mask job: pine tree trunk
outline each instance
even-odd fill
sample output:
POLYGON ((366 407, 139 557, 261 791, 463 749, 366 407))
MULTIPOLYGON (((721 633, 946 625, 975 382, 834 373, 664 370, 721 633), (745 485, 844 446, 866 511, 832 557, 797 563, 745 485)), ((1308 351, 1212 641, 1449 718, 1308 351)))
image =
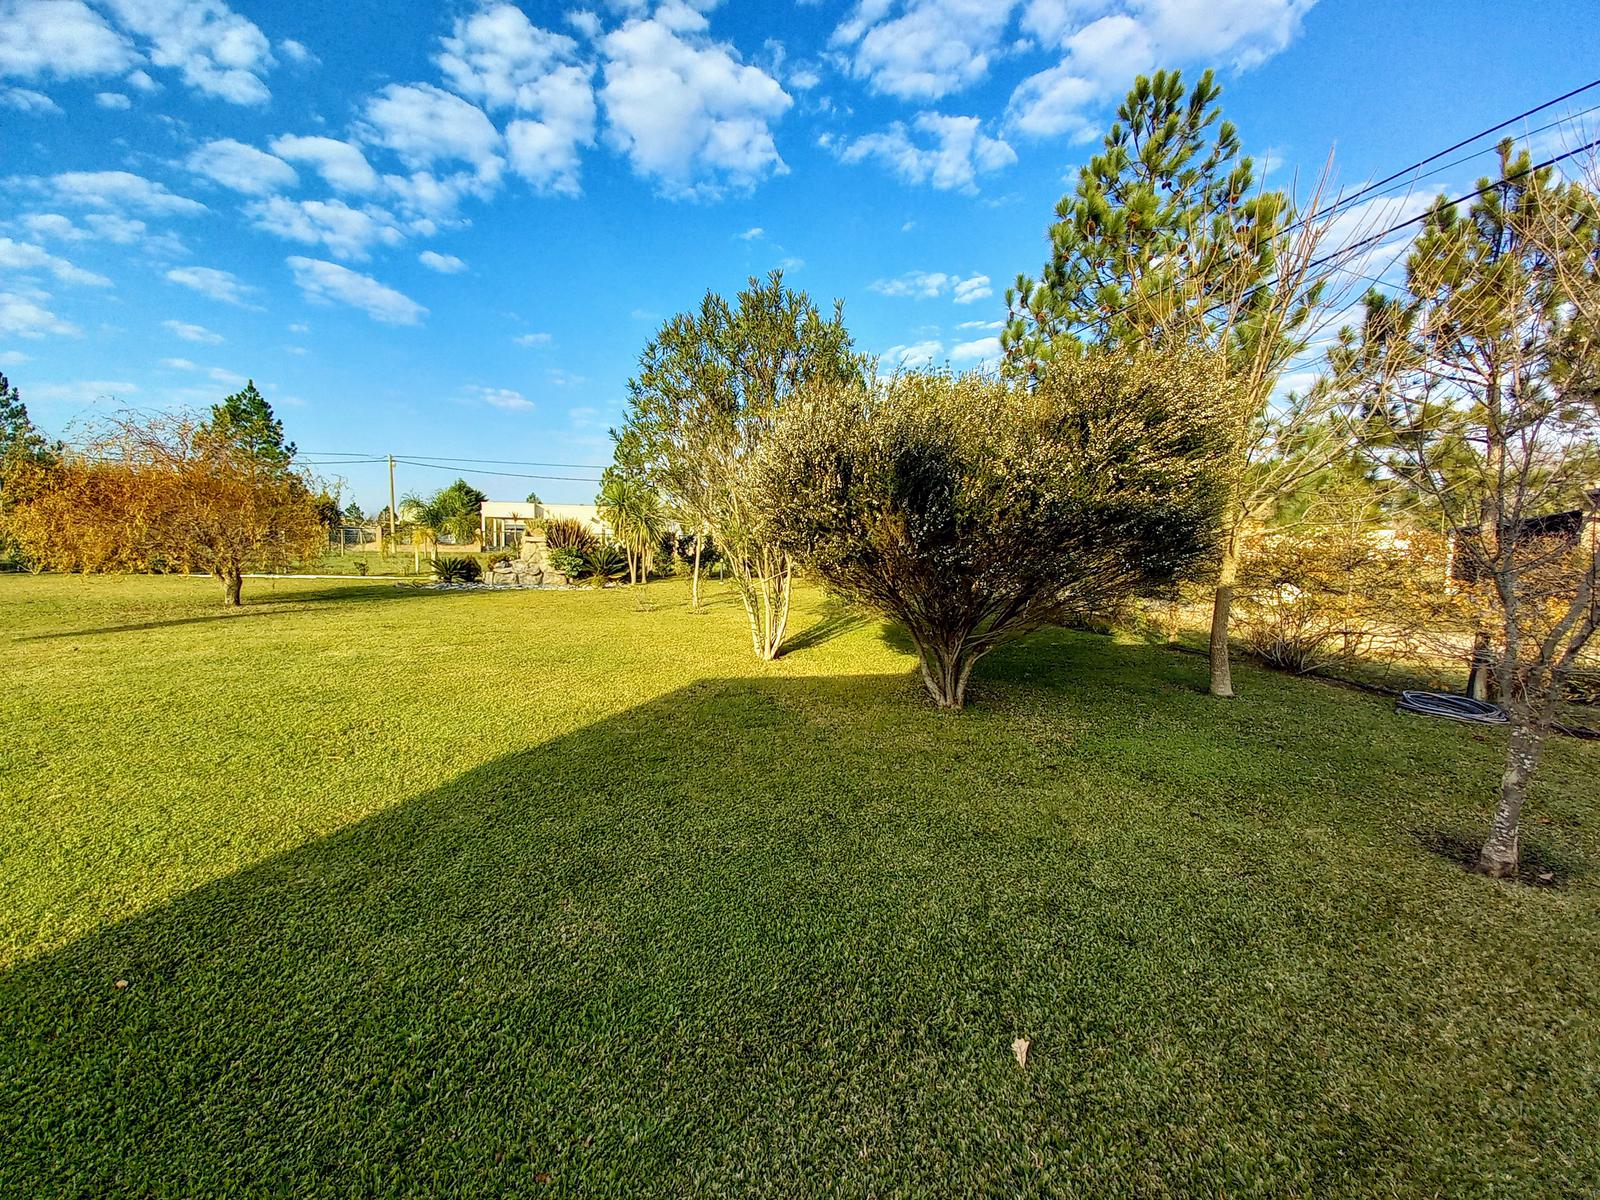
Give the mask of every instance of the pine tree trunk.
POLYGON ((1233 548, 1230 544, 1224 551, 1219 566, 1218 582, 1215 592, 1209 642, 1210 680, 1209 690, 1212 696, 1220 698, 1234 698, 1228 638, 1232 604, 1239 565, 1233 548))
POLYGON ((691 610, 697 612, 700 608, 699 591, 700 585, 701 549, 702 535, 696 534, 692 576, 691 601, 691 610))
POLYGON ((1526 798, 1527 788, 1541 757, 1548 734, 1548 722, 1526 704, 1516 704, 1511 711, 1512 725, 1506 763, 1496 812, 1477 867, 1482 873, 1499 878, 1516 875, 1520 864, 1520 814, 1526 798))

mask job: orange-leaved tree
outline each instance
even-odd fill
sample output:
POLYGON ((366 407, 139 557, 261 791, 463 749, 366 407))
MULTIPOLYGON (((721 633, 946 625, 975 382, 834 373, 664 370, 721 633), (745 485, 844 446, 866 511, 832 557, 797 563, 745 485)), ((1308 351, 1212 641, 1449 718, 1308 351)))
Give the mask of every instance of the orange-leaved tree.
POLYGON ((6 520, 8 530, 33 564, 42 569, 89 572, 205 571, 223 583, 225 605, 240 605, 243 573, 250 568, 276 569, 319 553, 325 539, 310 479, 292 469, 281 444, 263 450, 258 430, 242 431, 239 421, 228 416, 232 397, 203 421, 186 414, 124 414, 107 419, 57 461, 30 465, 16 481, 6 520))

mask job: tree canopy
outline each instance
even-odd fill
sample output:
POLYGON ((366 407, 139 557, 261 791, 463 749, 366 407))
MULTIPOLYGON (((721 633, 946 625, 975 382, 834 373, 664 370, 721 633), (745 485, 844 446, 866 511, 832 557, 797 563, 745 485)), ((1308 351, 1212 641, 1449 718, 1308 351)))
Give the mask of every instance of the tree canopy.
POLYGON ((972 667, 997 644, 1043 624, 1111 613, 1135 591, 1169 581, 1214 547, 1223 492, 1215 465, 1223 434, 1225 386, 1215 366, 1198 357, 1097 354, 1063 363, 1031 391, 980 375, 909 374, 873 384, 815 386, 761 447, 754 488, 772 540, 843 594, 903 623, 917 645, 924 684, 940 706, 961 707, 972 667))
POLYGON ((641 355, 639 369, 628 385, 628 413, 621 429, 613 432, 617 468, 651 483, 687 523, 712 534, 722 549, 750 622, 753 649, 760 658, 773 658, 780 652, 786 627, 791 567, 785 556, 761 537, 746 475, 757 449, 795 395, 809 387, 860 382, 866 366, 844 325, 841 305, 835 304, 831 317, 824 317, 805 293, 784 287, 781 271, 751 281, 732 301, 708 291, 697 311, 678 315, 666 322, 641 355))

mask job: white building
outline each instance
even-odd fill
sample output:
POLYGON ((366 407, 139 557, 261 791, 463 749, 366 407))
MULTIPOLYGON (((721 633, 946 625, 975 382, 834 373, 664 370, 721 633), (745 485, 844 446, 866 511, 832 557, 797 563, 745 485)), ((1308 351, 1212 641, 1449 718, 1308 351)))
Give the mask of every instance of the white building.
POLYGON ((480 504, 480 543, 486 549, 497 549, 520 543, 529 522, 539 520, 574 519, 599 533, 605 533, 605 524, 598 518, 596 506, 592 504, 555 504, 486 500, 480 504))

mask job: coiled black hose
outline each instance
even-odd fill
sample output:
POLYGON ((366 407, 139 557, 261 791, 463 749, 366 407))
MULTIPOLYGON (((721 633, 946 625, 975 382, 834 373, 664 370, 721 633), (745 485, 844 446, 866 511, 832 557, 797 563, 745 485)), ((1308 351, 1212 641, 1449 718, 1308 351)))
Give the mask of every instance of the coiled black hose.
POLYGON ((1465 722, 1498 725, 1506 723, 1508 718, 1504 710, 1491 703, 1459 695, 1417 691, 1403 691, 1396 705, 1397 711, 1407 712, 1465 722))

